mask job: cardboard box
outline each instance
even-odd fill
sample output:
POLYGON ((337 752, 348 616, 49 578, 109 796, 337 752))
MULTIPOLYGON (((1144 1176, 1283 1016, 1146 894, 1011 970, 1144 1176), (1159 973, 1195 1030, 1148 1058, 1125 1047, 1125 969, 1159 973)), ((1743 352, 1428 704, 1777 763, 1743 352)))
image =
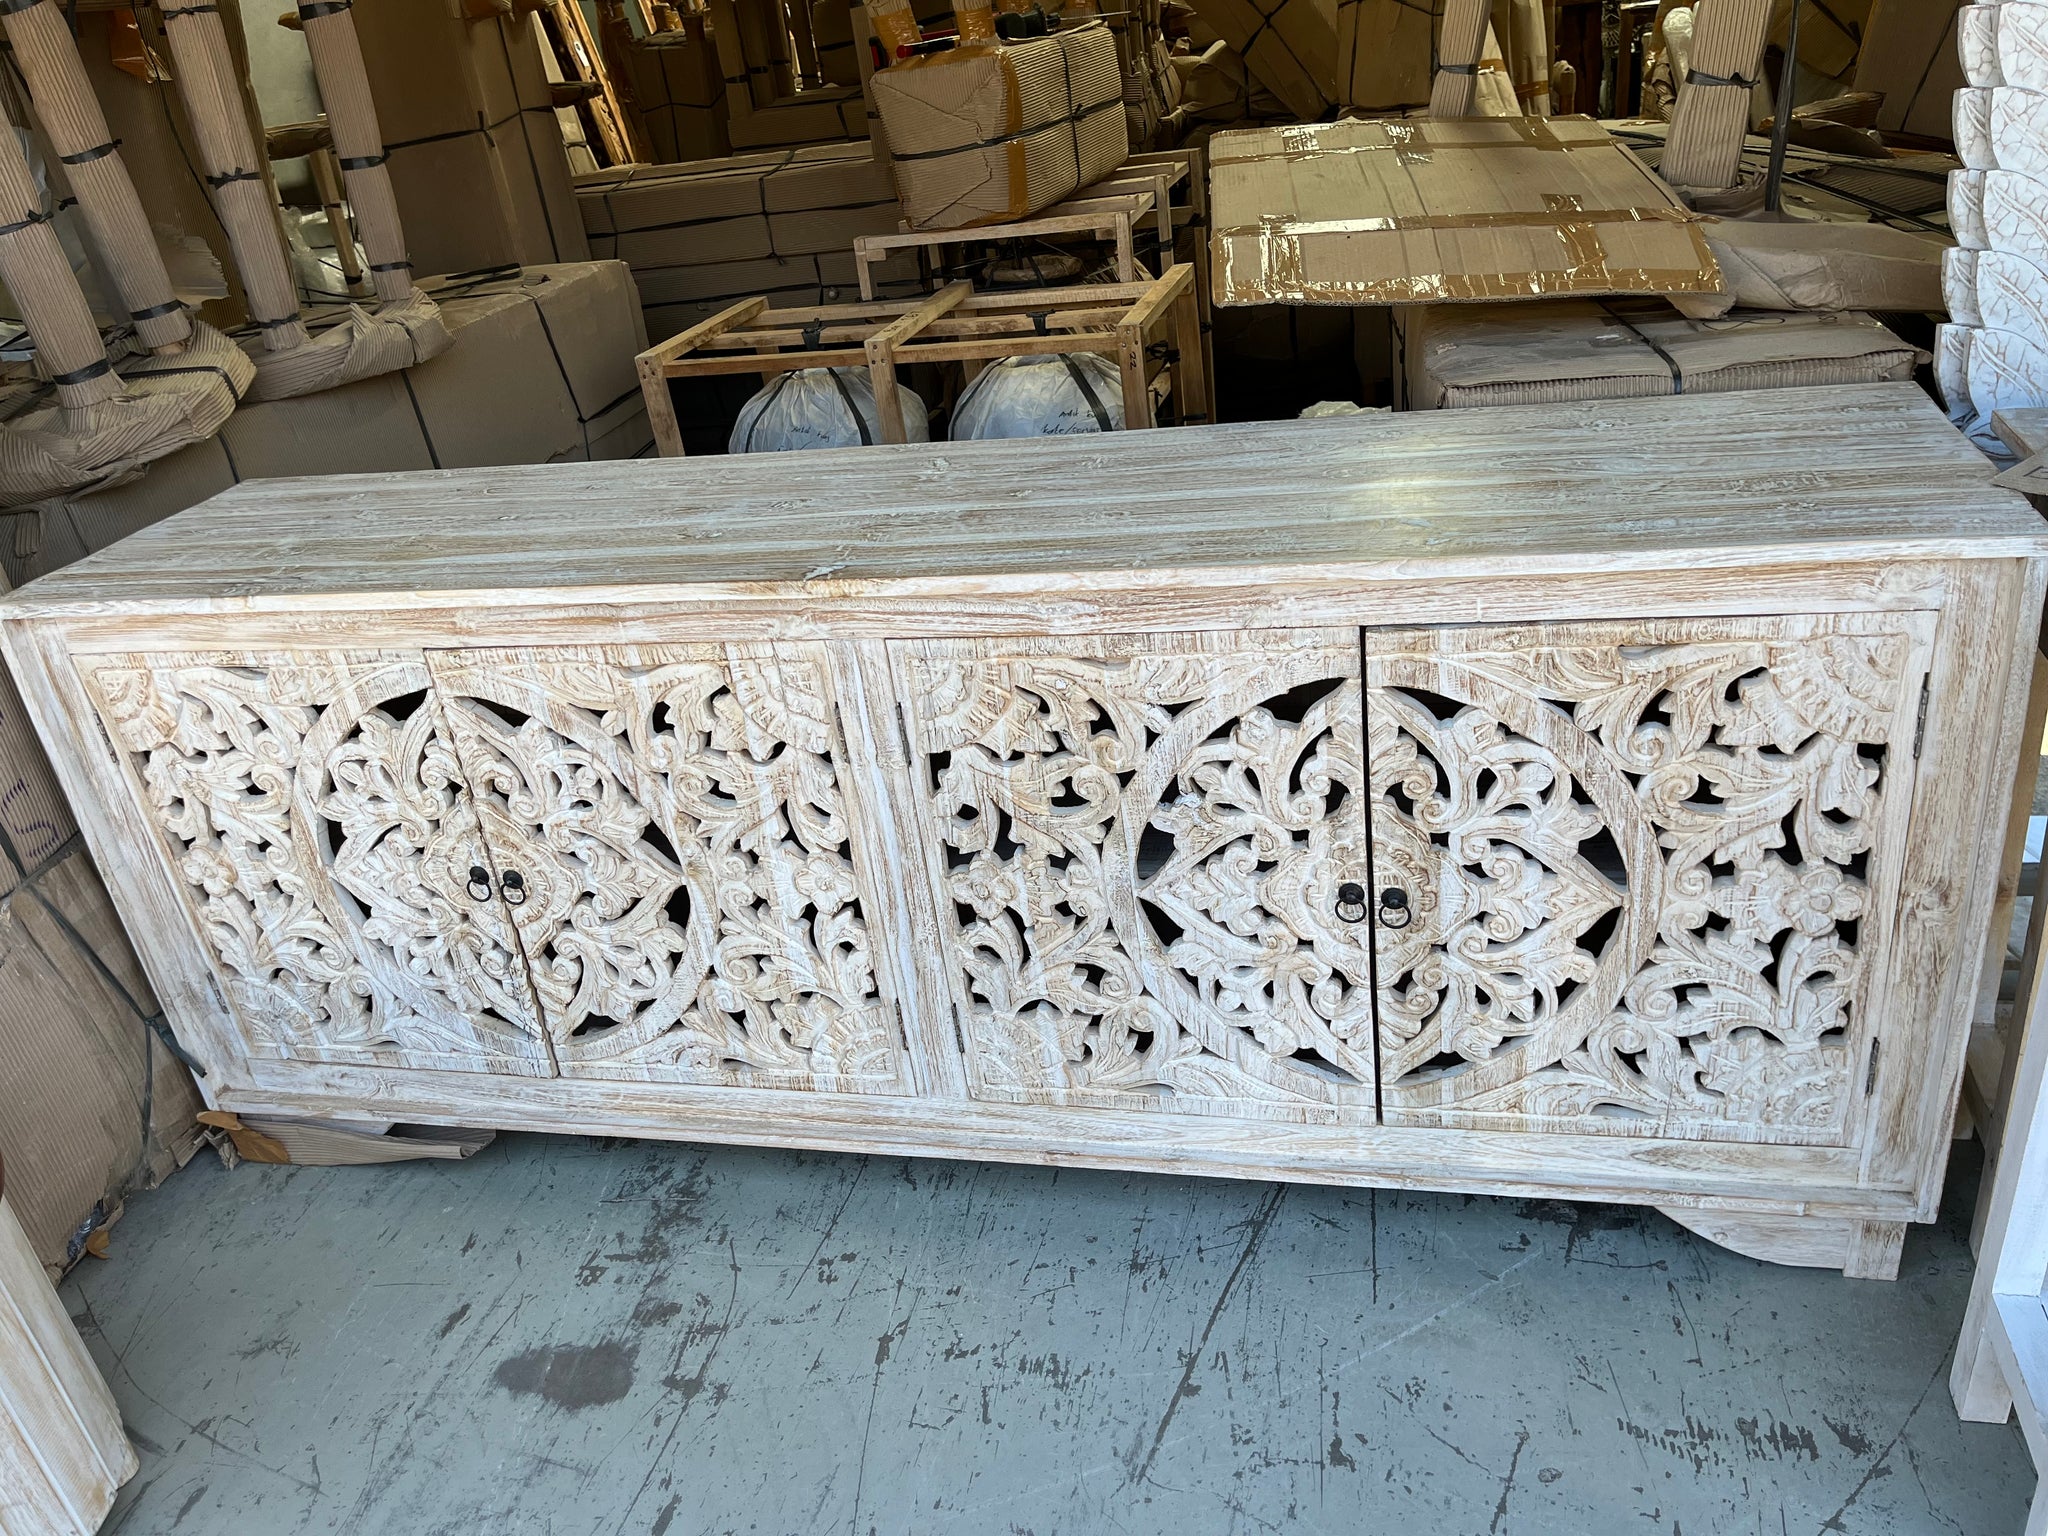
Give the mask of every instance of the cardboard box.
POLYGON ((506 264, 538 265, 589 259, 575 210, 568 159, 530 20, 526 15, 471 22, 455 6, 407 0, 358 0, 352 11, 385 144, 388 165, 416 275, 459 272, 506 264))
POLYGON ((1952 137, 1951 97, 1965 82, 1956 36, 1959 0, 1879 0, 1871 12, 1856 63, 1853 81, 1854 90, 1880 92, 1885 96, 1875 123, 1878 130, 1943 141, 1952 137))
POLYGON ((1434 24, 1430 10, 1405 0, 1336 0, 1335 24, 1336 98, 1344 104, 1368 111, 1400 111, 1428 105, 1432 87, 1434 24))
POLYGON ((726 131, 733 148, 806 145, 820 141, 865 139, 867 135, 866 103, 858 86, 826 85, 727 119, 726 131))
MULTIPOLYGON (((748 296, 763 295, 782 305, 817 304, 852 296, 835 290, 857 287, 851 260, 852 243, 862 235, 895 232, 901 215, 890 175, 864 142, 737 155, 697 164, 626 168, 578 178, 577 200, 592 251, 627 260, 639 288, 648 336, 660 340, 748 296)), ((914 259, 884 263, 884 280, 893 296, 918 275, 914 259)))
POLYGON ((1396 344, 1407 409, 1469 408, 1774 388, 1803 388, 1909 379, 1923 356, 1867 314, 1740 312, 1709 321, 1689 320, 1655 299, 1571 300, 1480 306, 1412 306, 1396 313, 1396 344))
MULTIPOLYGON (((1243 57, 1251 73, 1285 103, 1291 113, 1307 122, 1322 116, 1339 98, 1336 71, 1340 57, 1337 30, 1337 12, 1330 0, 1191 0, 1197 16, 1243 57)), ((1418 17, 1425 37, 1431 29, 1428 15, 1418 17)), ((1377 49, 1381 39, 1368 35, 1364 46, 1377 49)), ((1376 24, 1395 19, 1381 14, 1371 20, 1376 24)), ((1425 44, 1424 67, 1429 61, 1425 44)))
POLYGON ((852 153, 823 158, 786 154, 704 162, 699 166, 636 167, 608 179, 584 177, 577 193, 580 215, 593 256, 621 259, 636 269, 721 263, 849 250, 860 234, 894 232, 901 217, 890 175, 863 144, 843 146, 852 153))
POLYGON ((1391 122, 1348 121, 1221 133, 1211 143, 1214 296, 1216 304, 1461 302, 1558 295, 1717 293, 1723 285, 1697 216, 1682 208, 1672 191, 1590 118, 1572 117, 1391 122))
POLYGON ((890 146, 896 188, 907 224, 916 229, 958 228, 1017 220, 1057 202, 1119 166, 1130 153, 1115 40, 1099 22, 1053 36, 1014 44, 974 45, 900 63, 873 76, 871 84, 890 146))
POLYGON ((468 282, 428 281, 455 343, 446 352, 412 368, 308 396, 244 406, 231 417, 217 438, 170 455, 129 484, 50 506, 34 521, 16 520, 15 539, 0 546, 0 561, 16 583, 67 564, 248 478, 623 458, 650 453, 652 443, 633 361, 647 345, 637 289, 622 263, 599 262, 530 268, 515 274, 468 282))
POLYGON ((631 91, 656 162, 669 163, 718 157, 729 153, 725 91, 715 50, 706 34, 704 15, 685 11, 680 30, 634 39, 628 55, 631 91))
POLYGON ((80 839, 75 823, 9 674, 0 669, 0 1107, 0 1157, 6 1164, 8 1197, 40 1261, 54 1277, 79 1256, 89 1232, 114 1220, 125 1192, 152 1186, 187 1161, 200 1144, 200 1098, 192 1079, 151 1026, 161 1011, 80 839))

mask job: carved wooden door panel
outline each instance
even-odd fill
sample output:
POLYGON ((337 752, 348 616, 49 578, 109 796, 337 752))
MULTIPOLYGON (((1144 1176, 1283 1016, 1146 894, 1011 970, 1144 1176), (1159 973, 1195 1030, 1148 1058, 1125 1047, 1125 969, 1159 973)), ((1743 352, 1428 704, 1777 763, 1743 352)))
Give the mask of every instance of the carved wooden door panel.
POLYGON ((843 777, 844 749, 823 645, 694 645, 543 650, 464 650, 432 653, 435 682, 460 749, 563 1076, 879 1094, 908 1089, 896 1003, 878 976, 869 924, 876 907, 869 873, 855 856, 843 777))
POLYGON ((1345 629, 1047 640, 902 642, 891 647, 898 697, 906 701, 911 764, 942 949, 975 1097, 992 1100, 1149 1109, 1322 1123, 1369 1123, 1375 1118, 1373 1022, 1364 903, 1367 872, 1358 631, 1345 629), (1335 911, 1347 884, 1351 919, 1335 911))
POLYGON ((168 859, 204 934, 227 1004, 255 1057, 550 1076, 554 1070, 510 923, 484 873, 488 861, 462 775, 433 699, 421 653, 333 652, 97 656, 80 666, 114 744, 127 754, 168 859))
POLYGON ((1547 1130, 1832 1145, 1851 1139, 1878 1045, 1872 1031, 1907 827, 1933 616, 1911 613, 1368 631, 1366 642, 1382 1103, 1387 1124, 1547 1130))

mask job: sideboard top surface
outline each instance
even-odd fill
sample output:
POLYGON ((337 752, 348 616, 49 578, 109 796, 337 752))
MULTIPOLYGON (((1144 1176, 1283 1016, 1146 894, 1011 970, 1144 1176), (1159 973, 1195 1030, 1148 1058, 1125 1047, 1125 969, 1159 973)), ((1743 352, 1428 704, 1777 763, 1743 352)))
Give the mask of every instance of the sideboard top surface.
POLYGON ((1198 587, 1332 579, 1371 581, 1907 558, 2007 558, 2048 554, 2048 528, 2021 497, 1989 486, 1990 467, 1913 384, 1881 385, 1259 423, 1040 441, 913 445, 843 451, 250 481, 29 585, 0 606, 4 617, 132 611, 254 611, 329 605, 390 608, 472 603, 646 602, 679 595, 757 600, 1039 594, 1175 582, 1198 587))

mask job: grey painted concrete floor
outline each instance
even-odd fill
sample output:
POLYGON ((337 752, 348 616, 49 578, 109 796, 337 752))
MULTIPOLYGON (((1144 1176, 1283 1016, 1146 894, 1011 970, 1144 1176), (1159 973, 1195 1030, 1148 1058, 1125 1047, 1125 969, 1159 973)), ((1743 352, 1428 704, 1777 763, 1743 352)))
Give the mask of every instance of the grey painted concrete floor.
POLYGON ((1331 1531, 1375 1536, 2019 1533, 2034 1477, 2015 1428, 1959 1424, 1945 1382, 1970 1271, 1963 1229, 1977 1157, 1961 1148, 1944 1224, 1913 1230, 1894 1286, 1764 1266, 1714 1248, 1646 1210, 517 1135, 464 1163, 349 1169, 222 1168, 208 1157, 129 1207, 107 1260, 75 1270, 63 1293, 114 1386, 143 1458, 107 1529, 143 1533, 562 1533, 955 1533, 992 1536, 1331 1531))

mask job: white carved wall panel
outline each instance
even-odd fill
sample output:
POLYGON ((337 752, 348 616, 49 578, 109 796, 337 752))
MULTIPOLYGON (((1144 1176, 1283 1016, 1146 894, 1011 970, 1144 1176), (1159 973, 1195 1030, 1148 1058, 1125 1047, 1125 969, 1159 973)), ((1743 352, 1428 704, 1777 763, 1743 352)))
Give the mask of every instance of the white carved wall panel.
POLYGON ((553 1071, 511 925, 490 884, 475 877, 488 860, 459 766, 435 706, 421 653, 308 652, 99 656, 80 664, 112 740, 129 757, 146 804, 212 953, 228 1007, 255 1056, 549 1076, 553 1071))
POLYGON ((1916 719, 1932 639, 1931 615, 1899 614, 1369 631, 1366 637, 1382 1102, 1387 1123, 1826 1144, 1844 1142, 1871 1068, 1870 1032, 1910 808, 1916 719))
POLYGON ((875 908, 868 873, 855 863, 840 767, 844 754, 823 646, 754 644, 431 653, 434 678, 466 769, 563 1075, 849 1092, 903 1092, 907 1083, 894 1004, 878 981, 868 916, 875 908))
POLYGON ((947 968, 976 1096, 992 1100, 1156 1109, 1309 1122, 1370 1122, 1375 1118, 1373 1026, 1366 927, 1334 914, 1340 888, 1367 882, 1358 631, 1342 629, 1051 640, 904 642, 892 647, 947 968))

